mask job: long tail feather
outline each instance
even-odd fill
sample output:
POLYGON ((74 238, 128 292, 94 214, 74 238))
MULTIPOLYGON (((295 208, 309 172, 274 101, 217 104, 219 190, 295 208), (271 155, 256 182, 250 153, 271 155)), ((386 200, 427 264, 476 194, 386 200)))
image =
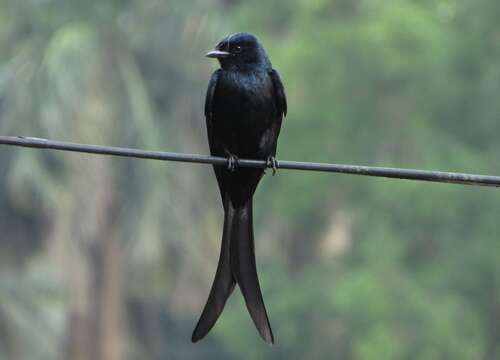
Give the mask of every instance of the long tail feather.
POLYGON ((270 344, 274 344, 274 338, 264 303, 257 274, 254 246, 252 199, 250 199, 248 203, 243 207, 234 210, 233 225, 231 232, 230 254, 231 258, 231 267, 234 277, 240 288, 245 300, 247 308, 255 325, 264 341, 270 344))
POLYGON ((225 205, 225 215, 221 249, 218 266, 211 290, 206 304, 192 335, 192 343, 201 339, 211 330, 224 308, 226 301, 232 292, 235 286, 235 281, 232 273, 230 261, 230 242, 234 213, 233 207, 225 205))

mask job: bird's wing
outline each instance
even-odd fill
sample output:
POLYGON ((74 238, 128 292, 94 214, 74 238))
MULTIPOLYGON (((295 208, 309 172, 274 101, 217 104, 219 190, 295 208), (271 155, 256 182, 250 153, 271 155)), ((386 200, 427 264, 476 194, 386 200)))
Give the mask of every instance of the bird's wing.
POLYGON ((205 104, 205 112, 207 131, 208 138, 210 150, 213 155, 214 149, 213 122, 214 100, 214 96, 219 76, 221 69, 217 69, 212 75, 209 82, 206 95, 205 104))
POLYGON ((274 96, 276 100, 277 109, 280 116, 286 116, 287 112, 287 102, 285 93, 284 88, 282 83, 278 72, 273 68, 269 73, 273 83, 274 87, 274 96))
MULTIPOLYGON (((215 155, 222 156, 220 149, 221 148, 217 149, 217 144, 218 142, 215 135, 214 124, 215 96, 218 81, 222 70, 218 68, 212 75, 209 82, 206 95, 205 104, 205 112, 207 132, 209 147, 211 155, 215 155)), ((226 194, 224 190, 223 191, 222 178, 223 176, 221 167, 214 166, 214 170, 215 174, 219 187, 222 199, 224 205, 226 194)))

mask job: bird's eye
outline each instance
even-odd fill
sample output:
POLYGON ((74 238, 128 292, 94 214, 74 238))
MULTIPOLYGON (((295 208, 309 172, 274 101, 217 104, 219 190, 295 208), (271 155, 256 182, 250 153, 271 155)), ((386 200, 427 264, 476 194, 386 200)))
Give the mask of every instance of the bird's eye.
POLYGON ((241 46, 237 46, 234 48, 234 52, 237 53, 241 53, 242 49, 242 48, 241 46))

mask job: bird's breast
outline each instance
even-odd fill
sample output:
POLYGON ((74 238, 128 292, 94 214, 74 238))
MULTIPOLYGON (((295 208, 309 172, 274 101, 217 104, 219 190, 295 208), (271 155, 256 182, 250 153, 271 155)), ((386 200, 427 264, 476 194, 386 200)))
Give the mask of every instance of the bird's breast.
POLYGON ((265 125, 270 117, 275 114, 275 110, 272 95, 272 83, 267 73, 263 74, 259 73, 248 73, 228 72, 221 80, 216 93, 216 117, 237 127, 243 127, 246 125, 257 127, 261 124, 265 125))
POLYGON ((218 143, 226 150, 240 157, 252 158, 265 156, 270 150, 262 146, 262 138, 273 125, 277 118, 276 106, 273 99, 273 85, 268 73, 241 73, 228 71, 223 74, 218 82, 214 97, 214 109, 212 119, 212 125, 218 143))

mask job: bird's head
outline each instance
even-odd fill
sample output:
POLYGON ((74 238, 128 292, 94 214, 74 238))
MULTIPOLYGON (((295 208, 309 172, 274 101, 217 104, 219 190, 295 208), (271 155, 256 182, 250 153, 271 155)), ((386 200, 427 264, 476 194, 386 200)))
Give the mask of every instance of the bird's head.
POLYGON ((206 56, 210 58, 217 58, 224 69, 240 70, 249 69, 260 66, 269 67, 271 66, 270 62, 263 48, 256 37, 254 35, 243 32, 225 36, 217 45, 214 50, 207 53, 206 56))

